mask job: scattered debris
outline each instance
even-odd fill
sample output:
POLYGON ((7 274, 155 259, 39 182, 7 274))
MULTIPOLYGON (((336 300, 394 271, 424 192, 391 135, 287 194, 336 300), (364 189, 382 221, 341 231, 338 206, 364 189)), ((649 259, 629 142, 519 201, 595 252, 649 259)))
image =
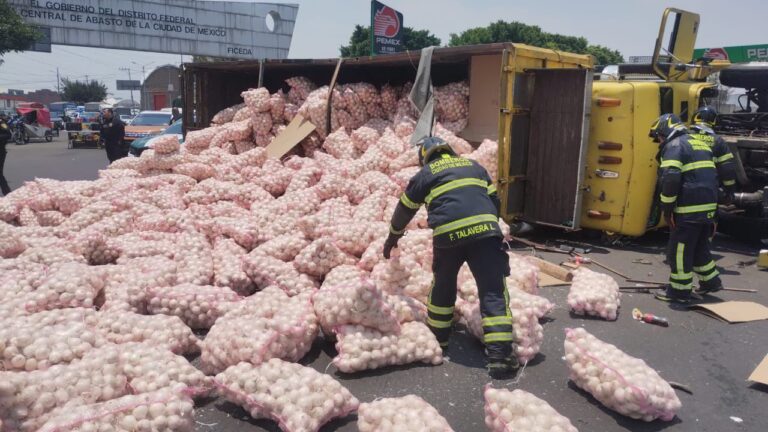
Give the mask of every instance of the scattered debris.
POLYGON ((638 308, 634 308, 632 312, 632 317, 636 320, 646 323, 658 325, 664 327, 669 327, 669 322, 666 318, 657 316, 653 314, 649 313, 645 313, 641 312, 638 308))

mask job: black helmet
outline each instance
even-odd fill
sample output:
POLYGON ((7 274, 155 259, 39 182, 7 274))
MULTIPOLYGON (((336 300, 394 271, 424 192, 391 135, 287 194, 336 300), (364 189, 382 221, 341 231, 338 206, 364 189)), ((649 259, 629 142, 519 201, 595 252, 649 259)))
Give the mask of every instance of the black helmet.
POLYGON ((673 114, 662 114, 651 127, 649 134, 649 137, 653 138, 653 142, 660 143, 666 142, 686 132, 686 128, 685 127, 677 115, 673 114))
POLYGON ((692 124, 705 124, 711 127, 715 125, 716 119, 718 114, 716 110, 708 106, 705 106, 698 109, 694 114, 692 120, 692 124))
POLYGON ((444 152, 449 153, 455 156, 456 154, 447 142, 440 138, 436 137, 425 137, 418 142, 418 153, 420 166, 424 166, 428 162, 429 162, 433 155, 444 152))

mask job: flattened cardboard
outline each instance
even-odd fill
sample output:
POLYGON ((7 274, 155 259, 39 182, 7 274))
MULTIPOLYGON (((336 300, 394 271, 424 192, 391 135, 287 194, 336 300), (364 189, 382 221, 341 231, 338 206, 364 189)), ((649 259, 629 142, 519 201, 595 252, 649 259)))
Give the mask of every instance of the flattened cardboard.
POLYGON ((268 157, 276 159, 280 159, 304 139, 312 133, 317 128, 314 124, 302 116, 297 114, 289 124, 266 148, 268 157))
POLYGON ((762 361, 752 373, 747 380, 751 381, 756 382, 768 385, 768 354, 762 361))
POLYGON ((758 303, 741 301, 729 301, 725 302, 708 304, 703 304, 691 306, 692 309, 715 318, 720 319, 728 323, 739 323, 763 320, 768 320, 768 307, 758 303))
POLYGON ((559 286, 566 285, 570 285, 570 282, 564 281, 542 272, 539 272, 539 286, 542 287, 559 286))

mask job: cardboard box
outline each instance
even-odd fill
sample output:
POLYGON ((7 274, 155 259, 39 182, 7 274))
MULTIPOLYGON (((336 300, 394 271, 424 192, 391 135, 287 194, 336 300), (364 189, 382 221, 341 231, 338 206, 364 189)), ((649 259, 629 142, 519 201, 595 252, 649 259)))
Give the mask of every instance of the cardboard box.
POLYGON ((763 384, 768 385, 768 354, 762 361, 752 373, 749 377, 748 380, 759 383, 763 384))
POLYGON ((739 323, 762 320, 768 319, 768 307, 758 303, 741 301, 728 301, 718 303, 694 305, 691 309, 724 321, 728 323, 739 323))

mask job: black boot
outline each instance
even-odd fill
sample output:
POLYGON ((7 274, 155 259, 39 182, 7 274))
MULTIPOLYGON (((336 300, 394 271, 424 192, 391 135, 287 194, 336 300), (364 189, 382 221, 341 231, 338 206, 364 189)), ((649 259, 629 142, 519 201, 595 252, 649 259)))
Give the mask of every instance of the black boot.
POLYGON ((520 366, 517 358, 514 353, 514 343, 509 348, 501 350, 493 348, 497 347, 489 347, 486 349, 487 361, 487 368, 489 376, 494 379, 509 379, 513 377, 520 366))

